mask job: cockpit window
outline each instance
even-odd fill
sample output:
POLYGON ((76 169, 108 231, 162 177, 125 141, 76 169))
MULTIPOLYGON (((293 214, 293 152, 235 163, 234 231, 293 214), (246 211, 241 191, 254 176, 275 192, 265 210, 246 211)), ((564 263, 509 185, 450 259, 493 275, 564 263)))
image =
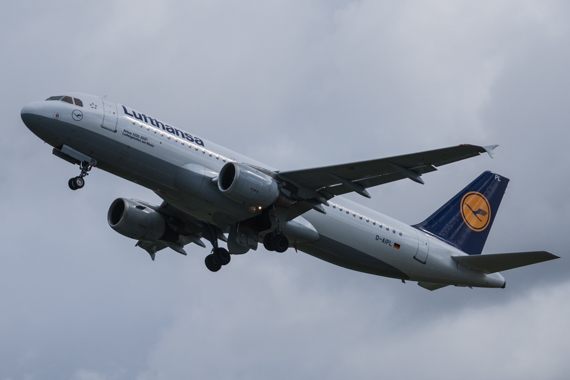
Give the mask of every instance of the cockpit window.
POLYGON ((74 104, 78 106, 83 107, 83 103, 80 99, 76 98, 73 98, 69 96, 52 96, 45 100, 48 101, 58 101, 58 100, 66 102, 70 104, 74 104))

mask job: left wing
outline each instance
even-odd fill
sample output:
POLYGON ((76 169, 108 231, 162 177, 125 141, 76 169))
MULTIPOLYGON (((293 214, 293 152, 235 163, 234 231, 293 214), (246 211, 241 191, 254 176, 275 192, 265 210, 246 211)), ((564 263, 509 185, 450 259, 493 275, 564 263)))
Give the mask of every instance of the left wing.
POLYGON ((492 157, 492 151, 498 145, 486 146, 464 145, 398 156, 372 160, 324 167, 291 171, 277 172, 278 177, 285 182, 283 189, 289 193, 292 198, 298 201, 291 209, 287 219, 291 219, 311 209, 324 212, 321 204, 335 196, 351 192, 355 192, 366 197, 370 197, 367 188, 402 179, 407 178, 419 183, 424 183, 420 175, 437 170, 437 167, 476 156, 486 152, 492 157))
POLYGON ((174 241, 164 240, 151 241, 139 240, 136 245, 148 252, 154 262, 156 252, 166 248, 170 248, 183 255, 187 255, 184 246, 188 244, 193 243, 205 248, 206 246, 202 241, 203 230, 199 222, 191 219, 186 215, 166 202, 163 202, 161 206, 156 206, 144 201, 138 200, 135 201, 146 206, 161 214, 165 217, 170 228, 178 233, 178 240, 174 241), (182 224, 176 222, 181 220, 182 224))

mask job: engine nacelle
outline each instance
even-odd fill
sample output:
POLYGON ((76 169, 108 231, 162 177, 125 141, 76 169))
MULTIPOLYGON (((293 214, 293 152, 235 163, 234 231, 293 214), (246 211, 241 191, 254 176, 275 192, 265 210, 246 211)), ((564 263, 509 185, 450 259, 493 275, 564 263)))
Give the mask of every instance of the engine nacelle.
POLYGON ((246 165, 234 162, 228 162, 222 168, 218 176, 218 188, 222 193, 235 201, 251 206, 261 207, 265 207, 269 206, 275 202, 279 196, 279 190, 277 182, 271 177, 257 170, 246 165))
POLYGON ((130 238, 141 240, 154 241, 162 239, 166 233, 166 221, 162 215, 149 207, 142 204, 131 199, 118 198, 110 206, 107 217, 110 227, 119 233, 130 238))

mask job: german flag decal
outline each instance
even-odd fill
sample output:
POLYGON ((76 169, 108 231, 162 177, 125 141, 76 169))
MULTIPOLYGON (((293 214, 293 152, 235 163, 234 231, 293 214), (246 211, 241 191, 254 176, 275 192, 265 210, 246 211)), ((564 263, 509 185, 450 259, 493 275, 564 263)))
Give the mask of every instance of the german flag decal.
POLYGON ((400 249, 400 245, 398 243, 394 243, 393 247, 399 250, 400 249))

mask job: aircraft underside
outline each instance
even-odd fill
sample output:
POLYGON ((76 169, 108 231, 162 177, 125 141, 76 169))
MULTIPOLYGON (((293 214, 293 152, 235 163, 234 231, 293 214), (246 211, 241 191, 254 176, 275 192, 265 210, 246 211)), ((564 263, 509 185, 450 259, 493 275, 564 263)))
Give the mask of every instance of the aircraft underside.
POLYGON ((43 102, 34 103, 22 109, 22 119, 31 131, 54 148, 54 155, 79 166, 80 174, 67 182, 71 190, 79 190, 85 186, 85 179, 94 166, 150 189, 163 199, 161 206, 130 198, 117 198, 107 212, 109 225, 123 235, 138 241, 137 246, 147 251, 154 261, 158 252, 168 248, 185 256, 184 245, 195 244, 205 248, 204 239, 212 245, 212 252, 206 256, 205 265, 214 273, 230 263, 232 256, 258 249, 259 242, 269 251, 282 252, 294 248, 339 266, 361 272, 403 280, 419 281, 420 286, 433 290, 449 285, 489 287, 505 287, 505 281, 498 271, 558 258, 545 251, 480 256, 509 179, 486 171, 421 224, 410 226, 349 201, 336 201, 336 197, 353 192, 369 198, 368 188, 403 179, 423 183, 422 176, 444 165, 492 151, 496 146, 483 147, 464 145, 399 156, 311 169, 284 171, 276 170, 149 116, 99 97, 83 94, 73 94, 68 96, 54 96, 43 102), (227 245, 227 249, 220 246, 220 241, 227 245))

